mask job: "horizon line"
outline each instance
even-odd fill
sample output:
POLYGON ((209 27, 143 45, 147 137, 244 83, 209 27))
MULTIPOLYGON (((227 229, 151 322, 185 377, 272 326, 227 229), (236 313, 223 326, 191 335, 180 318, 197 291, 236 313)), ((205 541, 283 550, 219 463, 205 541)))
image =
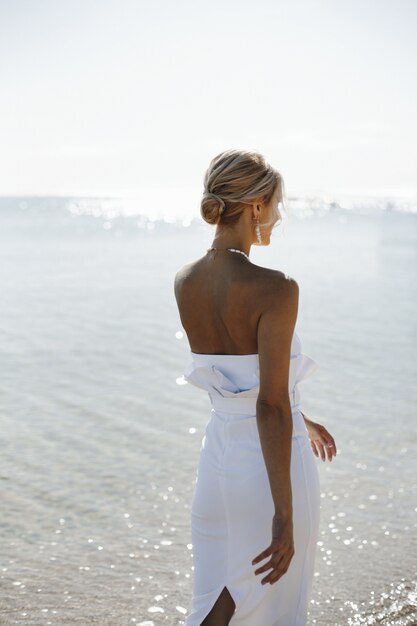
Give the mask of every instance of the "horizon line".
MULTIPOLYGON (((184 186, 186 185, 164 187, 148 185, 136 188, 112 189, 67 189, 26 192, 15 192, 17 191, 0 192, 0 198, 48 197, 109 198, 114 198, 135 197, 147 192, 156 190, 162 193, 175 190, 181 190, 200 195, 203 191, 202 187, 184 186)), ((314 188, 296 191, 286 194, 287 199, 302 198, 314 196, 328 196, 330 200, 344 195, 355 197, 382 198, 390 198, 397 197, 403 199, 417 198, 417 188, 407 187, 402 188, 392 189, 354 188, 315 189, 314 188)))

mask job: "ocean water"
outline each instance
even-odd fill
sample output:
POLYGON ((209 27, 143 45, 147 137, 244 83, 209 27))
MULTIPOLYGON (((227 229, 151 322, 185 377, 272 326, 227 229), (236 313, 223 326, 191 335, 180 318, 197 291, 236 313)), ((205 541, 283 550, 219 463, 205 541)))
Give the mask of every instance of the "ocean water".
MULTIPOLYGON (((141 215, 139 210, 121 211, 118 203, 110 199, 68 198, 1 198, 0 203, 0 444, 0 623, 6 625, 182 625, 191 606, 192 550, 189 517, 200 444, 211 407, 206 393, 181 382, 190 349, 176 309, 172 280, 178 268, 205 253, 215 231, 199 218, 141 215)), ((317 459, 321 481, 321 521, 308 626, 417 625, 416 451, 417 435, 417 213, 390 205, 347 207, 317 201, 296 207, 287 222, 273 232, 270 247, 252 247, 251 261, 289 273, 301 285, 297 327, 306 353, 319 363, 319 370, 301 385, 303 412, 326 426, 335 438, 339 455, 330 463, 317 459)))

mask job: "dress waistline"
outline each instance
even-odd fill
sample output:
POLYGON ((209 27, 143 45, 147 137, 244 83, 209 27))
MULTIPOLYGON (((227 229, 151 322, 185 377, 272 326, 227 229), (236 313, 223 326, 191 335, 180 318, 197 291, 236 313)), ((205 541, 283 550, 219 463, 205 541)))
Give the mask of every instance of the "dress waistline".
MULTIPOLYGON (((233 429, 244 429, 248 427, 249 422, 256 421, 256 398, 226 398, 216 395, 210 396, 212 407, 212 417, 228 423, 233 422, 233 429)), ((296 397, 298 395, 294 392, 289 395, 293 420, 293 431, 292 436, 305 436, 308 432, 301 411, 301 406, 296 397)))
MULTIPOLYGON (((222 412, 243 417, 248 416, 256 416, 256 407, 257 397, 224 397, 217 394, 213 394, 209 392, 209 395, 212 406, 216 411, 222 412)), ((300 411, 301 407, 299 395, 297 388, 294 388, 292 392, 289 394, 289 398, 292 412, 300 411)))

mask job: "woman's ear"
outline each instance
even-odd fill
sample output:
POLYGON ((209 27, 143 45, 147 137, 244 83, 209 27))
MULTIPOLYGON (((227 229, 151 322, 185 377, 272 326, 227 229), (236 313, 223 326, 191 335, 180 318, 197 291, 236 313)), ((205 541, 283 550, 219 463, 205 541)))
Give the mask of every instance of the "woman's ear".
POLYGON ((255 220, 258 216, 259 210, 259 204, 255 204, 255 203, 251 206, 253 206, 253 217, 255 220))

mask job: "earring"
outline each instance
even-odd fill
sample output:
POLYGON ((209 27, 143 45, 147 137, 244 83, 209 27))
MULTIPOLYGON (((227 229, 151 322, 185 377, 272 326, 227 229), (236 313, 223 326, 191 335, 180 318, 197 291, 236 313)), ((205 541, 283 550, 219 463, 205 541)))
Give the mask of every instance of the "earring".
POLYGON ((256 218, 256 222, 255 231, 258 243, 262 243, 261 235, 260 231, 259 222, 259 218, 256 218))

